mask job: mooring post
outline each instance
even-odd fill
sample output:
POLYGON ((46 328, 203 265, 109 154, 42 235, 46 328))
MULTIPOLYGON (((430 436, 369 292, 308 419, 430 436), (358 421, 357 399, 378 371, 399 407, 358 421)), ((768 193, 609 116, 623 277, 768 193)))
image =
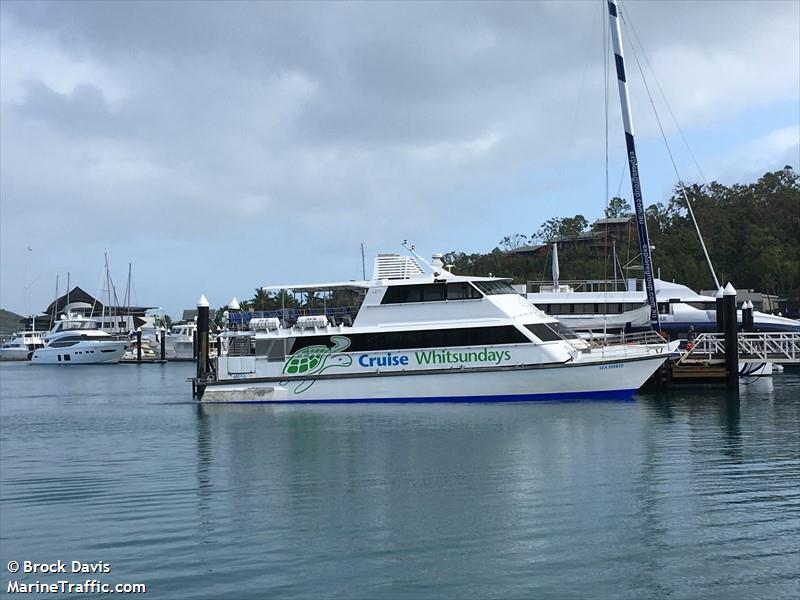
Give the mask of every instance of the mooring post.
POLYGON ((198 312, 197 319, 197 378, 200 385, 205 381, 207 374, 209 351, 209 305, 205 295, 201 295, 197 305, 198 312))
POLYGON ((234 296, 228 304, 229 314, 233 313, 236 317, 231 320, 237 321, 233 329, 237 331, 240 331, 244 329, 243 324, 243 315, 241 312, 241 307, 237 300, 234 296))
POLYGON ((136 332, 137 354, 137 363, 142 363, 142 333, 140 328, 136 332))
POLYGON ((716 321, 716 331, 719 333, 724 333, 724 314, 723 299, 724 291, 722 287, 719 287, 715 295, 716 321))
POLYGON ((738 328, 736 302, 736 291, 729 281, 723 292, 724 318, 725 359, 726 373, 726 383, 728 388, 738 390, 739 381, 738 380, 738 328))
POLYGON ((161 360, 164 361, 166 360, 166 338, 167 332, 166 328, 162 328, 161 331, 160 344, 160 348, 161 360))
POLYGON ((748 332, 752 332, 754 328, 753 305, 751 301, 747 300, 742 305, 742 330, 748 332))

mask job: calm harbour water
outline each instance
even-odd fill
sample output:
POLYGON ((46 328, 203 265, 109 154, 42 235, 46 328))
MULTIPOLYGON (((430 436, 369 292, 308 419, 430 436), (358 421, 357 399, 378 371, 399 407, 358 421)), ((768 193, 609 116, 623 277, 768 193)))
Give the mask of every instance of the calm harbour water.
MULTIPOLYGON (((787 372, 742 388, 738 401, 719 389, 636 396, 636 401, 466 405, 196 406, 190 395, 191 364, 60 367, 2 363, 0 373, 0 595, 5 595, 9 580, 53 582, 66 576, 33 575, 12 577, 5 568, 9 560, 107 562, 112 572, 95 577, 109 583, 147 583, 147 598, 414 598, 721 598, 797 598, 800 594, 800 371, 787 372)), ((67 575, 68 581, 84 581, 87 575, 67 575)))

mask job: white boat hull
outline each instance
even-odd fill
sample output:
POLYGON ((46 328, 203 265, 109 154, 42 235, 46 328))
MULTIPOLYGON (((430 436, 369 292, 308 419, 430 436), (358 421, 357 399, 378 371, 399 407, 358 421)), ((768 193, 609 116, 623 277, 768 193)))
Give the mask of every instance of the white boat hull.
POLYGON ((24 361, 28 360, 33 351, 26 348, 2 348, 0 351, 0 361, 24 361))
POLYGON ((773 363, 767 362, 739 362, 739 373, 740 377, 756 377, 773 376, 773 363))
POLYGON ((649 326, 649 319, 650 313, 649 306, 645 305, 637 309, 617 314, 602 315, 582 314, 560 314, 556 317, 569 328, 579 332, 588 331, 613 331, 631 329, 640 329, 649 326))
POLYGON ((191 339, 187 341, 183 340, 171 340, 168 338, 165 345, 165 359, 172 361, 194 361, 194 343, 191 339))
POLYGON ((124 341, 106 340, 100 342, 86 341, 67 347, 47 347, 36 350, 31 358, 31 362, 37 364, 57 364, 61 365, 84 364, 113 364, 119 362, 127 349, 128 343, 124 341))
POLYGON ((666 353, 641 358, 621 359, 616 362, 575 362, 550 366, 513 367, 493 370, 487 369, 436 371, 412 373, 391 371, 360 376, 322 376, 312 379, 293 378, 289 381, 248 378, 212 383, 205 388, 201 402, 266 403, 367 402, 494 402, 595 398, 622 399, 632 396, 667 358, 666 353))

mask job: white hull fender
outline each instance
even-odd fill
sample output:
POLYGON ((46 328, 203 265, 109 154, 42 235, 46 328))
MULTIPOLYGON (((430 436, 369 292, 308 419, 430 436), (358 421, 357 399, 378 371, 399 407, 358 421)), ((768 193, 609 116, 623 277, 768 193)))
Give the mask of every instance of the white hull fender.
POLYGON ((46 347, 35 351, 31 359, 31 363, 42 364, 112 364, 119 363, 126 350, 128 344, 124 341, 105 341, 99 342, 84 342, 68 347, 46 347))
POLYGON ((624 399, 630 397, 663 363, 669 354, 664 353, 640 358, 622 358, 617 362, 570 362, 558 365, 519 366, 494 370, 485 369, 420 372, 385 372, 357 377, 323 375, 313 379, 294 378, 290 381, 251 378, 214 383, 207 386, 201 398, 203 402, 267 403, 350 402, 501 402, 593 398, 624 399))

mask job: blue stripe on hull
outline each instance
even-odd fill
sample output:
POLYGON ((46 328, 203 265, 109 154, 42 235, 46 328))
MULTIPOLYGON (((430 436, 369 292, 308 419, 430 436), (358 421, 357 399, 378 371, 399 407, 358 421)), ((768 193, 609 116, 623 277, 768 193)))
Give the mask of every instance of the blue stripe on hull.
POLYGON ((533 394, 474 396, 424 397, 365 398, 343 399, 328 399, 314 400, 310 399, 259 401, 209 401, 204 404, 340 404, 363 403, 486 403, 505 402, 558 401, 565 402, 587 400, 630 400, 636 390, 631 388, 622 390, 533 394))

